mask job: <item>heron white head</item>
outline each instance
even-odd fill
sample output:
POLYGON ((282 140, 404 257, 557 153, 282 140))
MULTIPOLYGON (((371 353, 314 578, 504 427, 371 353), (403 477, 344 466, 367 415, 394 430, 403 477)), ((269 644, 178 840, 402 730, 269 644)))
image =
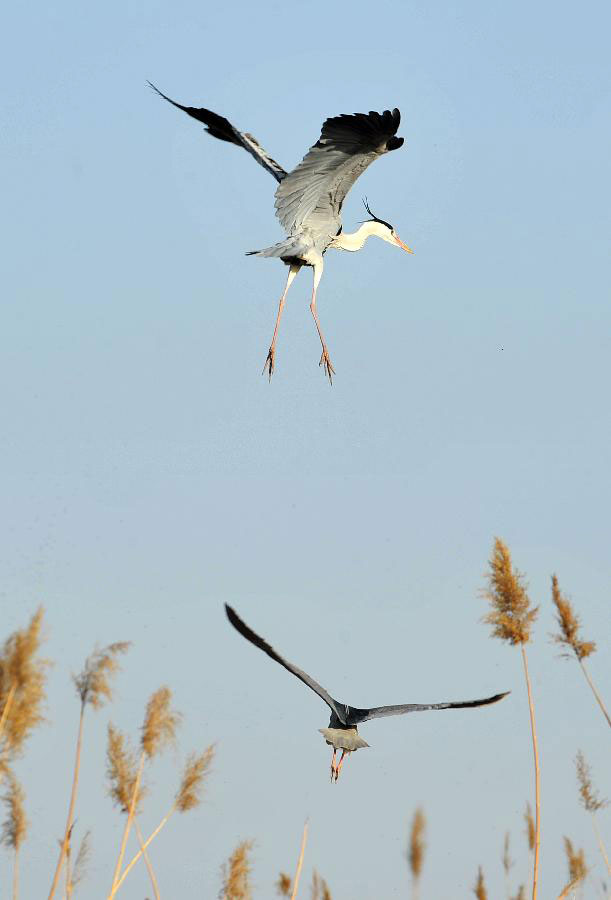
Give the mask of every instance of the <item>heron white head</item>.
POLYGON ((376 216, 369 207, 366 197, 363 201, 365 208, 371 217, 371 219, 362 224, 368 225, 368 233, 376 236, 390 243, 400 247, 407 252, 413 254, 413 250, 401 240, 392 225, 376 216))

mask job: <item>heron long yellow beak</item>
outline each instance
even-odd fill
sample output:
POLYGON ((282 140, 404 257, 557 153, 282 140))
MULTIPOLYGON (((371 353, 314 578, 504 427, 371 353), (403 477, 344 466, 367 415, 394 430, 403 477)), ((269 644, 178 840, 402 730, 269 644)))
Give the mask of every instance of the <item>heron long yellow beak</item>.
POLYGON ((407 252, 414 255, 414 251, 399 238, 398 235, 394 235, 394 237, 396 245, 400 247, 407 252))

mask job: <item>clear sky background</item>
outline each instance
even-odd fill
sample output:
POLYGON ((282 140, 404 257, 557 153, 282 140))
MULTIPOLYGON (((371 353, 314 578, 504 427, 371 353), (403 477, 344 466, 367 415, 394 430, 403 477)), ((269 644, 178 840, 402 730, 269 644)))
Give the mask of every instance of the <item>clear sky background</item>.
MULTIPOLYGON (((217 741, 217 756, 203 807, 167 827, 153 853, 163 897, 216 897, 220 867, 239 839, 254 838, 256 897, 270 897, 279 869, 293 871, 304 819, 311 820, 305 879, 315 865, 339 900, 407 896, 407 824, 419 804, 429 821, 422 898, 468 897, 481 863, 492 895, 502 896, 502 836, 512 831, 513 890, 530 875, 521 813, 533 794, 528 711, 518 651, 489 639, 480 590, 494 535, 506 539, 541 611, 530 653, 542 762, 542 897, 556 896, 566 879, 562 835, 584 847, 592 871, 584 897, 599 897, 603 870, 585 813, 578 807, 573 757, 583 747, 601 792, 611 795, 607 727, 575 663, 562 661, 551 643, 550 573, 555 572, 583 618, 585 636, 600 642, 590 670, 609 700, 610 310, 609 306, 611 15, 604 3, 307 3, 110 2, 98 4, 13 5, 2 20, 2 225, 2 636, 25 624, 40 602, 46 608, 46 655, 56 661, 48 685, 48 724, 35 733, 19 766, 32 826, 23 854, 23 898, 46 896, 65 818, 79 705, 69 679, 96 644, 132 640, 112 706, 88 717, 76 835, 92 828, 93 859, 81 897, 102 897, 110 884, 121 824, 105 793, 105 744, 108 719, 137 738, 147 697, 168 683, 185 718, 177 750, 154 768, 142 826, 151 829, 172 797, 185 752, 217 741), (183 104, 208 106, 255 136, 286 169, 298 163, 328 115, 399 106, 405 146, 371 166, 350 194, 342 213, 347 231, 363 218, 362 195, 417 253, 412 257, 374 239, 358 254, 328 253, 318 309, 338 376, 331 389, 318 366, 320 347, 308 308, 311 273, 303 270, 289 294, 271 386, 261 375, 286 270, 279 263, 244 256, 283 237, 273 210, 274 180, 244 152, 209 138, 199 125, 152 95, 146 78, 183 104), (222 611, 228 600, 246 621, 341 699, 356 705, 471 698, 511 689, 513 695, 496 707, 380 720, 361 728, 371 747, 349 758, 337 787, 329 785, 330 752, 316 730, 328 723, 325 705, 230 629, 222 611)), ((124 895, 141 899, 150 891, 145 871, 135 871, 124 895)))

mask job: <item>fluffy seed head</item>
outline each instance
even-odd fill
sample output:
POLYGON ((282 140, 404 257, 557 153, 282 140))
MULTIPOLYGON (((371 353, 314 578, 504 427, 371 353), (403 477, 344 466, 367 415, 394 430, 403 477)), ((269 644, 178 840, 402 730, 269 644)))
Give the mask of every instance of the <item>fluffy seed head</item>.
POLYGON ((483 873, 481 866, 478 869, 478 874, 475 886, 474 885, 473 891, 477 899, 478 900, 487 900, 488 896, 487 891, 485 885, 483 873))
MULTIPOLYGON (((107 758, 107 774, 109 781, 109 793, 114 803, 125 813, 129 811, 137 779, 138 762, 136 754, 123 734, 110 723, 108 729, 107 758)), ((135 808, 138 812, 139 805, 145 791, 141 783, 140 785, 135 808)))
POLYGON ((81 673, 73 678, 77 691, 83 704, 89 703, 96 709, 100 708, 106 700, 111 700, 112 692, 110 684, 110 679, 120 667, 117 657, 128 650, 130 646, 130 642, 116 642, 102 649, 96 649, 87 659, 81 673))
POLYGON ((524 814, 524 818, 526 825, 526 832, 529 850, 530 852, 534 852, 535 846, 535 824, 530 804, 528 803, 524 814))
POLYGON ((210 767, 215 751, 214 745, 210 745, 201 755, 191 754, 187 760, 176 798, 176 807, 179 812, 187 812, 200 804, 204 781, 209 772, 210 767))
POLYGON ((292 880, 290 876, 285 873, 281 872, 278 879, 276 883, 276 889, 279 896, 287 897, 290 896, 291 889, 292 885, 292 880))
POLYGON ((587 873, 587 869, 585 861, 585 854, 583 849, 578 851, 574 849, 572 843, 569 838, 565 836, 564 839, 565 851, 569 872, 569 884, 574 887, 586 878, 587 873))
POLYGON ((604 808, 608 805, 609 801, 598 796, 591 779, 591 771, 581 750, 579 750, 575 759, 581 802, 585 810, 592 813, 604 808))
POLYGON ((311 891, 311 900, 332 900, 330 890, 325 880, 315 871, 313 873, 311 891))
POLYGON ((28 822, 25 814, 24 801, 24 791, 11 770, 6 769, 7 789, 2 798, 7 808, 7 817, 4 821, 0 835, 0 842, 13 850, 18 851, 26 835, 28 822))
POLYGON ((513 568, 509 549, 500 538, 496 538, 492 554, 489 562, 488 587, 483 593, 493 609, 484 617, 484 621, 493 627, 492 635, 508 642, 513 645, 524 644, 529 641, 531 628, 538 613, 538 607, 532 608, 526 589, 524 577, 518 570, 513 568))
POLYGON ((222 900, 252 900, 252 890, 250 882, 250 875, 252 867, 249 857, 250 852, 253 846, 253 841, 246 840, 240 843, 233 852, 228 862, 223 868, 223 887, 220 896, 222 900))
POLYGON ((510 870, 514 864, 514 862, 511 858, 510 853, 510 836, 509 832, 506 832, 504 840, 503 852, 502 859, 503 868, 506 876, 509 876, 510 870))
POLYGON ((575 613, 569 600, 561 593, 556 575, 552 575, 552 599, 556 607, 557 613, 556 619, 560 630, 559 634, 552 635, 553 641, 573 650, 578 660, 583 660, 595 652, 597 646, 594 642, 580 640, 579 635, 580 622, 579 617, 575 613))
POLYGON ((410 832, 410 837, 407 855, 409 864, 413 879, 418 880, 421 874, 426 846, 424 836, 426 820, 422 809, 418 808, 413 817, 410 832))
POLYGON ((50 664, 48 660, 42 659, 37 656, 42 640, 42 628, 43 610, 41 606, 34 615, 26 628, 15 632, 5 641, 0 659, 0 716, 6 712, 2 734, 0 736, 4 752, 9 758, 19 754, 25 741, 33 729, 43 721, 41 708, 45 698, 46 673, 50 664))
POLYGON ((141 745, 144 753, 150 759, 162 750, 166 745, 174 742, 176 730, 181 718, 180 714, 170 709, 170 703, 173 695, 168 687, 162 687, 152 695, 147 705, 144 723, 142 729, 141 745))

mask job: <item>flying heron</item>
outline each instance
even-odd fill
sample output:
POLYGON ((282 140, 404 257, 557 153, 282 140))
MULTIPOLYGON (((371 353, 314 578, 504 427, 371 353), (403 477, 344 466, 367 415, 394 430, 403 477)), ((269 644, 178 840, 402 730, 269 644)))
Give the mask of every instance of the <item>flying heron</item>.
POLYGON ((285 659, 270 645, 245 624, 233 608, 225 604, 226 614, 233 627, 245 638, 298 678, 319 696, 331 709, 329 727, 319 729, 327 744, 333 747, 331 766, 331 781, 337 781, 345 758, 348 754, 361 748, 370 746, 359 736, 357 726, 361 723, 375 718, 426 710, 451 709, 475 707, 497 703, 511 692, 500 693, 483 699, 429 704, 404 704, 376 707, 367 709, 354 707, 334 699, 327 691, 305 672, 285 659), (338 750, 343 751, 338 764, 336 755, 338 750))
POLYGON ((324 121, 320 137, 296 168, 288 173, 268 154, 251 134, 239 131, 225 118, 207 109, 185 106, 164 95, 153 83, 147 82, 157 94, 176 107, 204 124, 208 133, 221 140, 243 147, 280 183, 275 193, 276 213, 288 236, 285 240, 247 255, 280 258, 289 268, 286 284, 280 300, 272 339, 263 370, 271 377, 274 370, 277 333, 288 290, 303 265, 313 268, 313 287, 310 307, 322 346, 320 363, 331 383, 334 371, 320 324, 316 306, 317 289, 323 272, 323 256, 328 248, 350 251, 360 250, 370 236, 376 236, 408 252, 413 252, 398 236, 393 226, 375 215, 365 199, 365 208, 371 217, 354 233, 343 233, 340 213, 346 195, 357 178, 375 159, 402 146, 405 139, 396 136, 400 121, 400 110, 339 115, 324 121))

